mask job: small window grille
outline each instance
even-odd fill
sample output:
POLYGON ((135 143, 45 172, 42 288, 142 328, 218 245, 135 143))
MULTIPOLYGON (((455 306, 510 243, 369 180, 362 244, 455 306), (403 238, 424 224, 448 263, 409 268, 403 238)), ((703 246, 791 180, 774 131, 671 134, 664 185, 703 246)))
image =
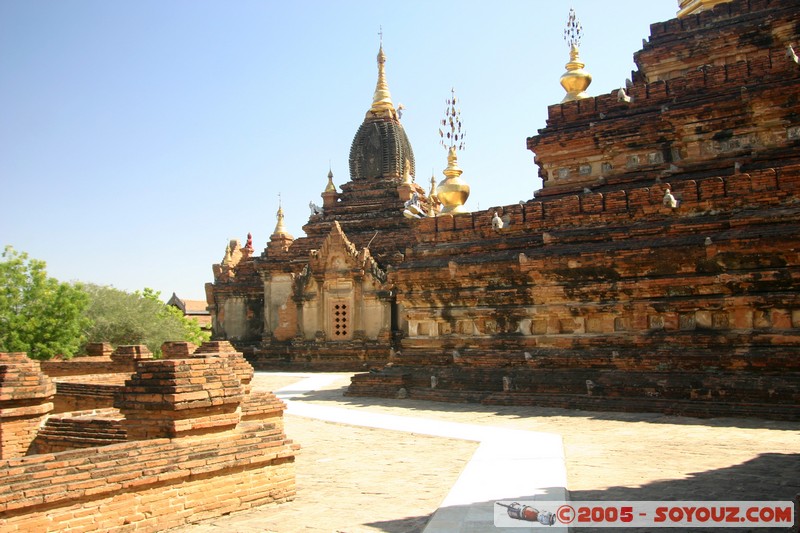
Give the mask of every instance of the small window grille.
POLYGON ((349 310, 347 304, 340 303, 333 306, 333 330, 334 338, 339 339, 347 338, 349 327, 349 310))

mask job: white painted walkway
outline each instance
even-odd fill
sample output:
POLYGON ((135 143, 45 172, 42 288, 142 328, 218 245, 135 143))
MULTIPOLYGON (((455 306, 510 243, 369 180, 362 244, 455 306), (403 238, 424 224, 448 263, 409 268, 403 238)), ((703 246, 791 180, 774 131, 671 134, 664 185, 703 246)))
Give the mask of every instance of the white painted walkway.
POLYGON ((276 395, 287 403, 287 413, 331 422, 479 442, 478 448, 453 487, 427 525, 424 533, 443 533, 505 531, 513 533, 534 529, 541 531, 566 531, 567 528, 542 525, 510 519, 505 509, 495 504, 498 500, 504 503, 521 502, 541 510, 554 512, 561 503, 568 501, 567 482, 562 440, 557 434, 515 430, 496 427, 448 422, 421 418, 373 413, 358 409, 335 408, 302 402, 302 395, 325 387, 341 376, 328 374, 297 374, 307 378, 276 391, 276 395))

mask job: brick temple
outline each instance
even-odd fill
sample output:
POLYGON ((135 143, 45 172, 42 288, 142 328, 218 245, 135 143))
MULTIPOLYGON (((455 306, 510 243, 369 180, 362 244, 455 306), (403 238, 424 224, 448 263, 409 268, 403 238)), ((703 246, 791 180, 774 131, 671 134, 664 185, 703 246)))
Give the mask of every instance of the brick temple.
POLYGON ((249 238, 245 246, 232 240, 206 289, 215 338, 230 340, 257 369, 372 370, 355 376, 347 394, 620 410, 654 411, 701 416, 732 415, 793 419, 800 417, 800 126, 800 67, 794 47, 800 45, 799 0, 680 0, 678 18, 652 24, 649 37, 634 57, 637 69, 622 89, 592 97, 585 92, 591 79, 579 57, 579 39, 574 39, 562 83, 568 92, 563 102, 550 106, 546 126, 527 140, 544 185, 529 201, 486 211, 466 212, 468 186, 459 178, 455 144, 451 145, 446 180, 425 188, 416 183, 413 151, 389 95, 383 49, 379 50, 376 94, 350 149, 350 179, 337 190, 331 175, 301 237, 293 238, 284 227, 282 210, 266 248, 257 256, 249 238))

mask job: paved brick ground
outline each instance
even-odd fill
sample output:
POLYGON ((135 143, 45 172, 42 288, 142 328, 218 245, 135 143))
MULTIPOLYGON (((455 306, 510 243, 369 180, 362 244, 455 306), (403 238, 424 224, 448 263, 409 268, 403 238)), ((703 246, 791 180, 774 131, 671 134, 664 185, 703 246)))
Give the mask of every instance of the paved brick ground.
MULTIPOLYGON (((800 424, 742 419, 697 419, 648 414, 602 413, 540 408, 493 407, 470 404, 440 404, 435 402, 342 397, 350 375, 345 373, 327 389, 308 394, 302 401, 400 415, 562 434, 566 453, 569 488, 573 500, 789 500, 800 492, 800 424)), ((250 532, 412 532, 421 531, 430 514, 438 507, 476 447, 475 443, 389 431, 359 428, 287 416, 287 434, 304 447, 297 458, 298 496, 294 502, 213 520, 179 530, 193 533, 250 532)), ((253 386, 273 390, 301 378, 258 374, 253 386)))

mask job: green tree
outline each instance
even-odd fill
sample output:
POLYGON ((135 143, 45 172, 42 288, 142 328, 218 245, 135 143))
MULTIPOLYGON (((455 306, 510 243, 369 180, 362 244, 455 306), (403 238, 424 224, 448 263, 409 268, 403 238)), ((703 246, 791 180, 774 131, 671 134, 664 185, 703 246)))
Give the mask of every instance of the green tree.
POLYGON ((45 261, 28 258, 28 254, 15 251, 12 246, 5 246, 0 263, 0 351, 21 351, 36 359, 48 359, 55 355, 70 357, 77 352, 83 341, 83 332, 87 324, 84 312, 88 303, 88 298, 79 285, 61 282, 47 276, 45 261))
POLYGON ((148 288, 141 292, 130 293, 111 287, 86 284, 84 288, 90 302, 85 314, 91 323, 87 335, 87 342, 109 342, 114 346, 134 344, 145 344, 155 355, 160 355, 160 346, 166 341, 188 341, 199 344, 208 339, 208 333, 202 331, 196 321, 185 318, 179 310, 166 304, 159 299, 160 293, 148 288))

